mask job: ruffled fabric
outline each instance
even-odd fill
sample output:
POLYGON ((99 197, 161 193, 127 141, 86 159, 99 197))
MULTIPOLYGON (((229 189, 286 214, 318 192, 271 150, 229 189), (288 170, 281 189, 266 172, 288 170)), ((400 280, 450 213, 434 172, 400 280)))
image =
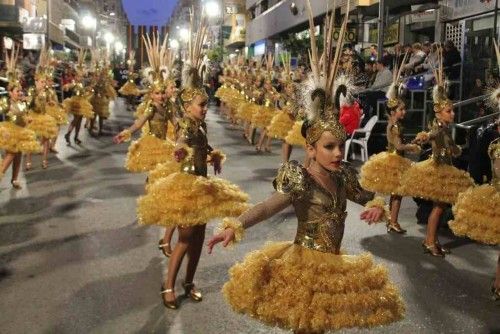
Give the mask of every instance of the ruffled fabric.
POLYGON ((389 281, 386 270, 380 265, 374 265, 372 258, 368 253, 359 256, 339 255, 311 250, 289 242, 275 242, 266 244, 262 249, 249 253, 242 263, 235 264, 229 271, 230 279, 223 287, 224 296, 235 311, 247 314, 271 326, 276 326, 290 330, 299 330, 307 332, 319 332, 354 327, 371 327, 390 323, 402 319, 404 314, 404 306, 398 291, 389 281))
POLYGON ((270 123, 276 113, 276 109, 271 107, 262 106, 258 106, 252 117, 252 126, 255 128, 266 128, 270 123))
POLYGON ((285 138, 286 143, 290 145, 306 147, 306 142, 304 137, 302 136, 301 131, 303 121, 296 121, 293 126, 291 130, 290 130, 285 138))
POLYGON ((401 182, 401 186, 397 191, 398 194, 405 196, 418 197, 438 202, 442 202, 450 204, 454 204, 457 199, 458 194, 465 191, 470 187, 474 185, 473 181, 467 172, 458 169, 450 165, 436 163, 431 157, 429 159, 412 165, 403 176, 401 182))
POLYGON ((99 116, 105 119, 109 118, 110 114, 110 110, 109 105, 110 100, 106 97, 94 95, 91 99, 90 102, 93 108, 94 113, 99 116))
POLYGON ((493 245, 500 244, 500 194, 492 185, 483 185, 471 188, 459 195, 457 201, 453 207, 454 220, 449 222, 449 226, 455 235, 460 236, 464 236, 482 243, 493 245))
POLYGON ((150 187, 147 194, 138 199, 138 217, 140 224, 167 226, 190 226, 206 224, 211 219, 229 216, 238 216, 248 209, 248 195, 243 192, 236 186, 225 180, 214 177, 207 178, 186 173, 177 172, 159 180, 150 187))
POLYGON ((69 123, 68 122, 68 116, 65 110, 58 104, 47 104, 46 109, 45 108, 46 114, 47 114, 54 118, 57 124, 57 125, 61 125, 69 123))
POLYGON ((398 194, 398 190, 401 184, 401 179, 403 175, 410 167, 412 162, 396 153, 382 152, 372 156, 361 168, 360 179, 360 183, 363 188, 370 191, 385 194, 398 194))
POLYGON ((139 88, 137 86, 134 81, 128 80, 119 90, 118 92, 122 95, 127 96, 137 96, 141 95, 139 88))
POLYGON ((256 110, 257 105, 255 103, 249 102, 245 102, 240 104, 236 112, 236 117, 240 120, 246 122, 251 122, 253 116, 256 110))
POLYGON ((37 139, 34 131, 21 127, 11 122, 4 121, 6 122, 0 122, 0 148, 8 152, 17 153, 37 153, 41 152, 42 148, 37 139))
POLYGON ((149 171, 155 168, 157 164, 165 162, 173 158, 175 143, 169 140, 162 140, 152 135, 147 134, 142 136, 139 140, 132 142, 129 147, 125 164, 125 168, 129 171, 134 172, 142 172, 149 171))
POLYGON ((108 83, 105 87, 105 93, 106 97, 110 99, 111 100, 115 100, 117 97, 117 93, 115 89, 112 84, 108 83))
POLYGON ((268 136, 273 137, 279 139, 285 139, 295 123, 295 119, 286 111, 280 111, 273 117, 267 129, 268 131, 268 136))
POLYGON ((34 131, 37 137, 45 139, 51 139, 57 137, 59 128, 55 119, 51 116, 47 114, 41 114, 33 112, 29 112, 25 118, 26 122, 26 129, 34 131))
POLYGON ((67 113, 71 113, 76 116, 82 116, 90 119, 94 118, 94 113, 93 108, 89 101, 85 97, 76 95, 71 97, 64 100, 63 102, 63 106, 67 113))
POLYGON ((155 168, 149 172, 148 177, 148 182, 146 186, 146 191, 150 191, 149 190, 155 182, 181 170, 181 163, 177 162, 172 158, 171 160, 158 164, 157 164, 155 168))

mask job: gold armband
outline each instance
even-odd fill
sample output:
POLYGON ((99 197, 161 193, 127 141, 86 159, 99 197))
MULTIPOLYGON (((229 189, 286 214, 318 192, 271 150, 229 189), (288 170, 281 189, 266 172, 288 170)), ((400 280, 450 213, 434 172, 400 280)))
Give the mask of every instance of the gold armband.
POLYGON ((208 163, 214 163, 212 162, 218 159, 219 160, 221 164, 225 162, 226 158, 226 155, 219 150, 213 150, 209 155, 208 163))
POLYGON ((380 208, 384 210, 384 215, 382 219, 380 220, 383 221, 390 222, 390 212, 389 208, 386 204, 384 199, 381 197, 376 196, 373 200, 372 200, 366 203, 365 208, 366 209, 376 208, 380 208))

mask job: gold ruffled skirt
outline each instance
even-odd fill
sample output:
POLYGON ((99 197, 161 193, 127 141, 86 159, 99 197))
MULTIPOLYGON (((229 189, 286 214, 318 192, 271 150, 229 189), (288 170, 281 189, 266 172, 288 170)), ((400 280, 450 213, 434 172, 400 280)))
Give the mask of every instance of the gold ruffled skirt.
POLYGON ((41 152, 42 148, 36 137, 35 132, 26 128, 17 125, 9 121, 0 122, 0 148, 8 152, 17 153, 36 153, 41 152))
POLYGON ((473 187, 460 194, 453 208, 454 220, 449 222, 449 225, 454 234, 458 236, 465 236, 469 238, 486 244, 495 245, 500 244, 500 193, 491 185, 480 185, 482 186, 473 187))
POLYGON ((76 116, 82 116, 86 118, 90 119, 94 118, 94 113, 93 108, 89 101, 85 97, 76 95, 71 97, 64 100, 63 102, 63 106, 67 113, 71 113, 76 116))
POLYGON ((94 113, 99 116, 105 119, 109 118, 110 114, 110 110, 109 105, 110 101, 109 99, 105 97, 93 96, 90 101, 91 104, 93 108, 94 113))
POLYGON ((258 106, 255 111, 252 117, 252 126, 255 128, 266 128, 270 123, 273 118, 276 114, 276 109, 271 107, 262 106, 258 106))
POLYGON ((46 114, 47 114, 53 117, 56 121, 57 125, 61 125, 69 123, 68 122, 68 116, 64 108, 63 108, 58 104, 48 104, 46 107, 46 114))
POLYGON ((26 128, 35 132, 36 136, 40 138, 47 139, 51 139, 57 137, 59 128, 55 119, 51 116, 47 114, 41 114, 33 112, 29 112, 25 118, 26 120, 26 128))
POLYGON ((165 162, 173 158, 175 143, 169 140, 163 140, 148 134, 141 137, 141 138, 131 143, 129 147, 125 164, 125 168, 129 171, 134 172, 143 172, 153 170, 157 164, 165 162))
POLYGON ((105 87, 105 91, 106 97, 110 99, 111 100, 115 100, 117 97, 117 93, 115 89, 112 84, 108 83, 105 87))
POLYGON ((132 81, 128 80, 119 90, 118 92, 123 95, 126 96, 137 96, 141 95, 139 88, 137 86, 134 81, 132 81))
POLYGON ((181 170, 181 164, 172 159, 172 160, 162 163, 158 164, 154 169, 149 172, 148 176, 148 180, 146 186, 146 191, 150 191, 149 190, 155 182, 181 170))
POLYGON ((371 157, 361 168, 360 179, 360 183, 363 188, 370 191, 385 194, 398 194, 398 190, 401 184, 401 179, 403 175, 410 167, 412 162, 396 153, 382 152, 371 157))
POLYGON ((301 131, 303 121, 296 121, 292 127, 292 129, 290 130, 285 138, 286 143, 290 145, 306 147, 306 142, 304 137, 302 136, 301 131))
POLYGON ((371 327, 390 323, 402 319, 404 314, 404 306, 398 291, 388 278, 386 270, 380 265, 374 265, 371 255, 365 254, 359 256, 347 255, 338 255, 316 251, 288 242, 273 242, 266 244, 262 249, 249 253, 242 262, 235 265, 229 270, 230 278, 223 288, 224 296, 235 311, 247 314, 271 326, 276 326, 290 330, 301 330, 307 332, 317 332, 355 327, 371 327))
POLYGON ((288 112, 284 111, 279 111, 272 119, 267 129, 268 131, 268 136, 284 140, 295 123, 295 119, 288 112))
POLYGON ((419 197, 424 199, 451 204, 454 204, 457 199, 458 194, 466 190, 470 187, 474 185, 473 181, 467 172, 458 169, 453 166, 445 164, 438 164, 431 158, 426 160, 412 165, 403 176, 401 182, 401 186, 396 192, 403 196, 419 197))
POLYGON ((240 120, 246 122, 251 122, 254 113, 255 113, 257 104, 250 102, 244 102, 239 105, 236 112, 236 117, 240 120))
POLYGON ((183 226, 183 227, 206 224, 209 220, 229 216, 238 216, 248 209, 248 195, 243 192, 236 186, 225 180, 214 177, 203 177, 181 172, 177 172, 158 180, 148 188, 148 193, 138 199, 138 217, 140 224, 167 226, 183 226))

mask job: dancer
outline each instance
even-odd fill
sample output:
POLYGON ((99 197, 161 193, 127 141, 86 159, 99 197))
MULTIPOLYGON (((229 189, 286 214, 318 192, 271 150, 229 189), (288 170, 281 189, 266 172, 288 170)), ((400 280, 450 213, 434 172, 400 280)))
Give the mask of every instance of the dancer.
POLYGON ((13 46, 11 54, 5 53, 5 60, 7 72, 9 101, 2 100, 1 106, 3 113, 7 115, 7 120, 0 123, 0 148, 6 151, 6 153, 1 163, 0 177, 1 179, 11 164, 12 168, 11 184, 14 189, 22 189, 18 179, 21 163, 22 153, 36 153, 41 151, 41 147, 36 138, 35 132, 26 128, 26 122, 25 118, 28 111, 28 106, 24 100, 17 63, 20 47, 13 46))
MULTIPOLYGON (((138 215, 140 224, 148 224, 178 227, 179 237, 170 257, 166 281, 162 286, 162 297, 165 307, 172 309, 179 308, 174 289, 178 272, 184 256, 188 255, 187 269, 183 287, 186 296, 197 302, 202 301, 202 295, 193 282, 203 245, 206 223, 211 219, 228 215, 237 216, 248 208, 246 202, 248 197, 235 186, 226 181, 217 178, 207 177, 207 163, 213 164, 215 174, 220 173, 223 155, 209 146, 206 133, 207 129, 204 121, 207 111, 208 97, 202 86, 198 73, 201 62, 201 49, 206 32, 206 20, 201 18, 195 39, 191 33, 188 61, 183 72, 183 85, 180 98, 185 117, 180 121, 180 128, 175 155, 177 161, 181 162, 181 170, 157 181, 149 187, 147 194, 138 200, 138 215)), ((193 16, 191 16, 191 28, 193 28, 193 16)))
POLYGON ((71 146, 70 137, 73 130, 75 130, 74 141, 77 145, 81 145, 81 140, 79 138, 79 134, 83 117, 90 119, 94 118, 94 113, 93 108, 89 101, 89 98, 91 94, 84 84, 85 76, 85 65, 86 51, 80 48, 78 55, 77 63, 75 69, 76 73, 75 80, 71 83, 62 88, 65 90, 72 90, 73 92, 71 97, 64 100, 63 105, 67 113, 73 113, 73 119, 70 124, 64 137, 68 146, 71 146))
POLYGON ((473 181, 467 172, 459 170, 452 165, 452 159, 461 155, 461 148, 455 144, 450 131, 450 126, 454 120, 453 104, 446 95, 444 83, 444 75, 442 61, 442 49, 439 49, 439 68, 435 70, 435 76, 437 83, 433 90, 433 94, 435 118, 429 132, 423 132, 418 134, 414 142, 420 145, 429 141, 432 145, 432 155, 429 159, 412 165, 402 177, 401 186, 397 193, 403 196, 421 197, 433 201, 433 208, 429 216, 425 239, 422 244, 425 253, 439 257, 444 257, 450 250, 440 245, 437 235, 437 231, 440 219, 447 206, 456 202, 457 195, 473 185, 473 181))
MULTIPOLYGON (((308 120, 302 129, 307 142, 307 152, 311 159, 310 167, 305 168, 296 162, 285 163, 279 170, 273 185, 277 192, 236 219, 225 219, 222 224, 221 231, 208 242, 209 254, 217 243, 222 242, 224 247, 232 242, 241 240, 244 230, 273 216, 293 204, 298 222, 297 233, 294 242, 273 242, 250 254, 241 262, 230 269, 230 278, 223 288, 224 295, 231 306, 238 312, 247 314, 267 324, 300 333, 323 333, 330 330, 353 327, 368 327, 391 323, 403 317, 404 307, 398 292, 388 279, 386 271, 382 266, 373 264, 371 256, 367 254, 357 256, 340 254, 340 250, 346 216, 346 199, 366 205, 367 209, 361 214, 361 218, 371 223, 379 221, 384 216, 383 199, 370 200, 374 196, 360 187, 353 169, 342 162, 345 131, 333 111, 332 85, 338 63, 339 46, 334 57, 328 49, 321 58, 333 60, 323 62, 320 69, 318 54, 313 40, 312 45, 311 60, 314 76, 304 97, 308 99, 308 120), (320 73, 328 73, 327 78, 321 78, 320 73)), ((338 45, 342 45, 347 20, 344 20, 338 45)), ((312 40, 314 24, 309 4, 312 40)), ((331 27, 326 23, 326 36, 331 36, 331 27)))
MULTIPOLYGON (((405 152, 412 153, 418 153, 421 151, 420 146, 413 144, 403 144, 403 131, 401 122, 404 118, 406 113, 406 106, 400 95, 402 83, 400 82, 401 72, 396 65, 393 77, 393 82, 386 93, 387 98, 388 122, 386 130, 388 144, 387 151, 374 155, 362 166, 360 182, 363 188, 371 191, 390 195, 390 202, 391 218, 387 225, 387 232, 394 232, 402 234, 407 232, 398 224, 398 218, 402 197, 398 192, 401 182, 402 175, 411 167, 411 161, 403 157, 405 152)), ((406 61, 407 55, 404 56, 406 61)))
POLYGON ((135 55, 135 50, 131 50, 129 53, 129 57, 127 61, 128 67, 127 82, 120 88, 118 92, 124 96, 126 96, 130 106, 131 104, 132 106, 131 99, 141 95, 141 90, 137 86, 135 82, 138 76, 135 72, 135 62, 136 64, 135 55))

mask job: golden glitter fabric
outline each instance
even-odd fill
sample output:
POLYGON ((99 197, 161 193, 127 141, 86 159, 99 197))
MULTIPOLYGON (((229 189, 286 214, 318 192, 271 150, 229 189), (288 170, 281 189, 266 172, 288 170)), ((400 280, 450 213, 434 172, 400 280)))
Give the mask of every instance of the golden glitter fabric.
POLYGON ((401 187, 395 192, 403 196, 418 197, 434 201, 454 204, 457 199, 458 194, 466 190, 474 184, 468 173, 458 169, 453 166, 436 162, 432 157, 424 161, 413 164, 403 176, 401 182, 401 187))
POLYGON ((284 110, 275 114, 270 123, 267 129, 268 131, 268 136, 279 139, 284 140, 287 136, 289 132, 293 127, 295 123, 295 119, 291 114, 284 110))
POLYGON ((51 104, 47 104, 46 109, 46 113, 54 118, 57 124, 57 125, 61 125, 69 123, 68 122, 68 116, 65 110, 57 103, 53 103, 51 104))
POLYGON ((145 100, 139 104, 136 110, 133 115, 134 117, 134 118, 138 119, 142 117, 145 114, 149 107, 151 103, 151 101, 149 100, 145 100))
POLYGON ((147 194, 139 198, 137 211, 140 224, 167 226, 189 226, 206 224, 211 219, 229 216, 238 216, 248 208, 248 195, 243 192, 236 186, 225 180, 214 177, 207 178, 186 173, 177 172, 159 180, 150 187, 147 194))
POLYGON ((171 160, 173 157, 175 147, 175 143, 169 140, 163 140, 148 134, 149 135, 144 135, 138 140, 131 143, 128 150, 125 166, 128 171, 135 172, 142 172, 149 171, 155 168, 157 164, 171 160))
POLYGON ((21 127, 9 121, 5 121, 0 123, 0 148, 8 152, 17 153, 36 153, 41 152, 42 149, 37 139, 34 131, 21 127))
POLYGON ((231 241, 230 244, 231 245, 235 243, 240 243, 243 238, 245 233, 245 229, 244 229, 242 224, 238 219, 234 218, 224 218, 222 222, 219 225, 216 230, 216 234, 217 233, 224 231, 224 230, 229 228, 233 229, 235 237, 234 236, 234 241, 231 241))
POLYGON ((290 130, 285 138, 286 143, 290 145, 306 147, 306 141, 304 137, 302 136, 301 131, 303 121, 296 121, 293 126, 291 130, 290 130))
POLYGON ((76 95, 71 97, 64 100, 63 102, 63 106, 67 113, 71 113, 76 116, 82 116, 89 119, 94 118, 93 108, 89 101, 85 97, 78 95, 76 95))
POLYGON ((58 133, 58 126, 56 120, 51 116, 47 114, 41 114, 34 112, 30 112, 25 116, 26 124, 26 128, 34 131, 38 138, 51 139, 57 137, 58 133))
POLYGON ((181 168, 181 163, 176 162, 172 156, 172 159, 163 163, 157 164, 155 168, 149 172, 148 178, 148 182, 146 186, 146 191, 148 191, 155 182, 168 176, 176 172, 178 172, 181 168))
POLYGON ((255 111, 252 117, 252 126, 255 128, 266 128, 270 123, 276 113, 276 109, 274 107, 262 106, 259 105, 257 109, 255 111))
POLYGON ((122 95, 127 96, 137 96, 141 95, 141 93, 139 89, 133 80, 128 80, 119 90, 118 92, 122 95))
POLYGON ((454 234, 458 236, 464 236, 483 243, 493 245, 500 244, 500 193, 491 185, 483 185, 471 188, 459 195, 457 201, 453 207, 454 220, 449 222, 449 225, 454 234))
POLYGON ((249 122, 251 121, 253 116, 257 109, 256 108, 258 107, 255 103, 251 102, 242 102, 238 107, 236 112, 236 116, 239 120, 249 122))
POLYGON ((398 194, 398 189, 400 186, 402 176, 411 167, 411 161, 395 153, 381 152, 381 153, 374 155, 361 167, 360 178, 360 183, 363 188, 370 191, 385 194, 398 194))
POLYGON ((90 102, 96 115, 97 115, 105 119, 109 118, 110 114, 109 103, 110 101, 107 97, 103 96, 99 96, 95 94, 91 97, 90 102))
POLYGON ((402 319, 404 314, 404 306, 398 291, 388 279, 386 270, 381 265, 374 265, 371 256, 367 254, 358 256, 338 255, 316 251, 288 242, 267 243, 262 249, 248 254, 242 263, 238 263, 230 269, 230 279, 223 287, 224 296, 235 311, 247 314, 269 325, 291 330, 298 330, 306 332, 317 332, 354 327, 371 327, 390 323, 402 319))

